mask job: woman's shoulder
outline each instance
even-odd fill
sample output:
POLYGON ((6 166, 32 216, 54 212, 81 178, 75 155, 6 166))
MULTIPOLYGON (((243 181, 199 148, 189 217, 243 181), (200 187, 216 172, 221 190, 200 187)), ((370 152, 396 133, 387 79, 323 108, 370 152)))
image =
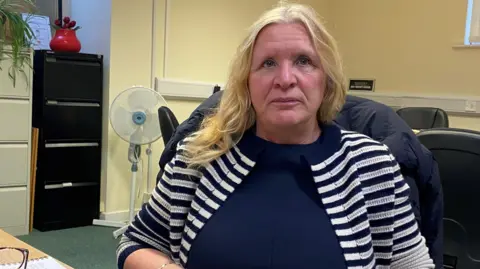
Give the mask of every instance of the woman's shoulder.
POLYGON ((358 167, 362 173, 369 173, 380 170, 387 171, 391 174, 396 174, 398 169, 398 164, 395 159, 388 146, 364 134, 362 134, 357 132, 341 130, 341 135, 339 152, 337 154, 341 155, 345 158, 349 159, 350 163, 354 163, 358 167))
POLYGON ((341 145, 340 149, 341 148, 349 147, 349 149, 353 149, 360 150, 363 152, 367 151, 367 152, 371 151, 375 152, 379 154, 384 154, 391 155, 390 148, 389 150, 388 146, 364 134, 353 131, 341 130, 341 137, 340 141, 341 145))
POLYGON ((178 141, 175 147, 175 153, 173 157, 167 165, 165 171, 170 170, 172 173, 188 175, 197 178, 201 177, 201 172, 197 169, 189 166, 188 161, 186 150, 186 147, 189 142, 192 141, 192 136, 190 135, 178 141))
POLYGON ((362 190, 367 192, 366 199, 369 200, 378 198, 378 194, 382 196, 389 194, 393 194, 394 189, 403 184, 400 168, 397 162, 387 146, 384 144, 371 138, 366 135, 350 131, 342 131, 342 137, 341 142, 342 146, 340 151, 342 156, 346 159, 347 164, 353 166, 362 190))

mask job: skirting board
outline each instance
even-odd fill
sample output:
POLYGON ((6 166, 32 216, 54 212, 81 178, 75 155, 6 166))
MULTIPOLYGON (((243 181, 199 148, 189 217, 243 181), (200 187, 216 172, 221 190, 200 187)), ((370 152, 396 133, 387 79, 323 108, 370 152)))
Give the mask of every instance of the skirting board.
MULTIPOLYGON (((102 212, 100 215, 100 219, 103 220, 107 221, 118 222, 125 221, 129 219, 129 211, 127 210, 121 210, 123 211, 107 212, 102 212)), ((140 210, 139 208, 135 210, 135 214, 137 214, 140 210)))
POLYGON ((13 236, 17 236, 28 235, 29 233, 29 228, 27 224, 27 226, 23 225, 24 226, 18 226, 2 227, 1 229, 7 233, 13 236))
MULTIPOLYGON (((393 108, 412 107, 435 107, 440 108, 452 114, 460 114, 476 116, 480 116, 480 96, 445 96, 423 95, 417 95, 401 93, 395 93, 391 92, 387 93, 356 91, 349 91, 349 94, 363 97, 374 100, 378 102, 383 103, 393 108)), ((215 85, 219 85, 223 91, 224 85, 220 83, 216 84, 215 83, 195 82, 167 79, 163 79, 155 78, 155 90, 167 99, 194 100, 202 101, 207 98, 213 93, 213 89, 215 85)))

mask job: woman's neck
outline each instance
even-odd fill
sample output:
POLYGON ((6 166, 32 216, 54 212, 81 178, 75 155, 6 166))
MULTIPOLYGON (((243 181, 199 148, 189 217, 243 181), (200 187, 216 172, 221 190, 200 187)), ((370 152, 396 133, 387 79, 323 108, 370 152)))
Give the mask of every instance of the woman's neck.
POLYGON ((315 121, 313 122, 304 123, 293 126, 286 126, 282 127, 274 126, 269 126, 265 124, 258 123, 256 127, 256 135, 261 138, 268 141, 278 144, 310 144, 316 141, 320 137, 321 131, 319 124, 315 121))

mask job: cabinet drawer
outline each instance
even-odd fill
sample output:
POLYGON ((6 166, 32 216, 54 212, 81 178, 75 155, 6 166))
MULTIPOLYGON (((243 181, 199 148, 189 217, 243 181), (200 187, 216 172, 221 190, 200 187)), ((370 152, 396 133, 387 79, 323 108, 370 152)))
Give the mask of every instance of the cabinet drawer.
POLYGON ((40 196, 36 197, 34 216, 34 227, 42 231, 74 227, 80 226, 91 225, 93 220, 99 217, 100 183, 75 183, 70 185, 62 186, 62 184, 56 185, 47 185, 41 192, 41 201, 36 201, 40 196))
POLYGON ((5 59, 7 60, 0 61, 0 97, 22 97, 27 99, 30 95, 31 91, 31 86, 28 86, 29 84, 31 85, 31 71, 29 67, 25 65, 25 71, 26 77, 21 74, 17 74, 16 79, 15 88, 13 82, 9 76, 8 71, 12 64, 12 61, 9 59, 5 59))
POLYGON ((27 184, 27 179, 28 171, 30 168, 28 164, 28 148, 27 144, 0 144, 0 187, 5 186, 21 186, 27 184))
POLYGON ((40 180, 46 184, 65 183, 90 182, 100 182, 101 170, 101 150, 100 143, 96 142, 92 143, 88 142, 89 143, 47 143, 41 153, 42 158, 38 160, 37 173, 37 184, 40 180))
POLYGON ((100 104, 96 103, 63 102, 51 101, 47 101, 45 108, 44 106, 43 129, 43 138, 46 140, 91 140, 93 139, 97 140, 101 139, 102 123, 102 113, 100 104))
POLYGON ((26 187, 14 187, 10 188, 0 188, 0 228, 5 227, 20 226, 25 225, 26 221, 27 205, 27 194, 26 187))
POLYGON ((18 141, 27 142, 30 134, 31 130, 29 119, 29 102, 26 100, 21 100, 1 99, 0 97, 0 124, 1 128, 0 135, 0 141, 18 141))
POLYGON ((97 102, 101 102, 103 95, 103 74, 102 65, 99 60, 94 58, 86 59, 77 58, 71 55, 62 55, 46 54, 44 66, 44 98, 50 100, 77 100, 97 102))

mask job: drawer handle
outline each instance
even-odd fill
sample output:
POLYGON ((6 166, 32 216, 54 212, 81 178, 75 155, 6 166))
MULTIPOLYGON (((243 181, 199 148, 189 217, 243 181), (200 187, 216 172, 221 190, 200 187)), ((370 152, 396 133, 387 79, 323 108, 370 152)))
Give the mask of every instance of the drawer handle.
POLYGON ((45 146, 45 148, 61 148, 78 147, 98 147, 99 145, 99 143, 46 143, 45 146))
POLYGON ((75 65, 80 66, 78 65, 91 66, 96 66, 101 67, 101 63, 99 61, 100 57, 88 59, 78 59, 72 58, 70 59, 66 57, 64 58, 61 57, 47 56, 45 60, 46 62, 57 63, 62 63, 75 65))
POLYGON ((65 183, 51 184, 45 185, 45 187, 44 187, 46 190, 51 189, 57 189, 75 187, 89 186, 93 186, 98 185, 98 183, 92 182, 74 183, 70 182, 63 182, 65 183))
POLYGON ((59 106, 68 106, 87 107, 100 107, 100 104, 96 103, 80 102, 67 102, 61 101, 47 100, 46 103, 46 105, 59 106))

